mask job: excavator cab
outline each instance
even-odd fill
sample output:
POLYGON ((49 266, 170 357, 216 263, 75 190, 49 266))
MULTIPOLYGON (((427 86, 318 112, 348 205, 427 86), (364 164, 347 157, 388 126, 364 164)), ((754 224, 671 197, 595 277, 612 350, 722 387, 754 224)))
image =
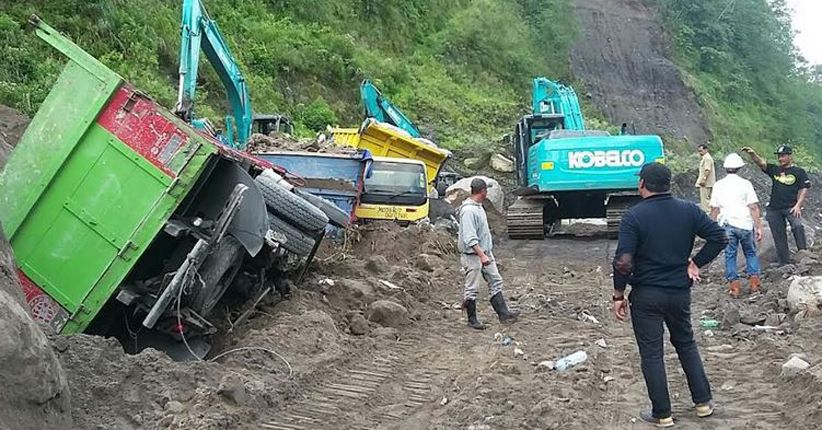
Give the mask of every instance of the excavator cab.
POLYGON ((276 114, 257 114, 259 115, 254 115, 252 123, 252 133, 257 133, 267 135, 274 133, 284 133, 292 135, 294 134, 294 127, 292 121, 287 116, 276 114))

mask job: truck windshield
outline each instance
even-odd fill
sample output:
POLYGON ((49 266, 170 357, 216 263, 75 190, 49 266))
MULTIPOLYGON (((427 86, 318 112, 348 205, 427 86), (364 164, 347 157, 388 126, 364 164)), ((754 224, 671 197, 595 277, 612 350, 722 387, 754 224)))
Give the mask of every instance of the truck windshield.
POLYGON ((364 180, 364 192, 361 198, 364 203, 407 205, 419 205, 424 203, 427 196, 427 187, 424 166, 418 164, 410 163, 379 161, 374 161, 371 171, 371 175, 364 180))

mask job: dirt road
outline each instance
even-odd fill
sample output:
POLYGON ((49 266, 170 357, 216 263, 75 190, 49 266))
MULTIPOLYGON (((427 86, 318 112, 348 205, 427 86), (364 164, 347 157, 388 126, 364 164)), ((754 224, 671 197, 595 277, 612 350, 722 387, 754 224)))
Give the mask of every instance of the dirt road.
MULTIPOLYGON (((458 301, 460 283, 457 270, 448 270, 454 280, 431 290, 432 296, 417 321, 399 332, 399 340, 382 344, 369 352, 357 352, 339 366, 323 370, 324 375, 247 428, 290 429, 453 429, 508 429, 512 428, 589 429, 595 428, 622 429, 646 428, 634 420, 640 408, 648 406, 634 339, 629 325, 615 322, 609 314, 611 287, 607 262, 615 243, 596 238, 499 243, 497 252, 510 296, 524 312, 520 322, 504 327, 493 320, 491 308, 484 304, 479 312, 492 327, 483 332, 466 329, 461 312, 447 305, 458 301), (544 360, 554 360, 578 350, 588 352, 588 362, 563 373, 541 371, 536 364, 544 360), (514 344, 505 347, 494 339, 496 332, 513 337, 514 344), (515 357, 518 348, 525 356, 515 357)), ((820 361, 818 326, 813 344, 794 335, 760 334, 739 327, 709 331, 697 328, 697 336, 719 408, 714 418, 699 419, 694 415, 686 383, 671 346, 665 350, 677 429, 746 429, 815 428, 813 414, 799 412, 813 410, 817 397, 795 398, 803 388, 819 394, 821 378, 802 381, 780 379, 780 366, 791 353, 804 353, 812 364, 820 361)), ((770 296, 747 297, 743 306, 726 299, 715 272, 708 272, 708 279, 694 291, 694 321, 704 314, 711 316, 737 305, 744 317, 749 307, 767 300, 770 296)))

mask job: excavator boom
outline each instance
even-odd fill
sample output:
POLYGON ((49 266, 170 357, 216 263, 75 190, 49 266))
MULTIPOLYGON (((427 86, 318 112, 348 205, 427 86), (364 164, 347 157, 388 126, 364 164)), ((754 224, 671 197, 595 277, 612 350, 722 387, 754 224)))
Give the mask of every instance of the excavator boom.
POLYGON ((361 84, 360 89, 362 101, 365 108, 366 117, 373 118, 380 122, 388 123, 402 129, 410 134, 413 138, 420 138, 421 134, 419 130, 407 116, 398 108, 391 103, 388 99, 384 97, 376 86, 368 80, 364 80, 361 84))
POLYGON ((200 0, 184 0, 182 9, 181 40, 179 63, 179 83, 178 100, 174 110, 176 114, 196 127, 201 129, 208 128, 206 120, 196 118, 194 109, 200 53, 201 49, 217 73, 226 91, 236 129, 236 141, 232 132, 230 117, 226 117, 226 135, 224 139, 228 145, 238 149, 244 149, 251 133, 253 117, 248 87, 236 61, 232 55, 228 46, 223 38, 215 21, 209 17, 200 0))

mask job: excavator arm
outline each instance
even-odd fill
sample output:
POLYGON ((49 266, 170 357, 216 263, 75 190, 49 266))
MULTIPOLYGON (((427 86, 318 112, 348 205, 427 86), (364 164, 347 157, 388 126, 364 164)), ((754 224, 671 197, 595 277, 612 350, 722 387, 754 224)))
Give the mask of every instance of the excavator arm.
POLYGON ((361 84, 360 89, 362 101, 365 108, 366 117, 374 118, 378 121, 391 124, 404 130, 409 133, 412 137, 417 138, 421 137, 421 133, 409 118, 404 115, 402 111, 391 103, 388 99, 384 97, 376 86, 368 80, 364 80, 361 84))
POLYGON ((184 0, 182 12, 178 99, 174 110, 176 114, 199 129, 209 129, 207 120, 195 118, 194 103, 196 91, 200 53, 201 49, 217 73, 225 89, 236 128, 236 141, 233 137, 231 122, 231 117, 226 117, 226 135, 224 139, 229 146, 240 149, 245 147, 251 133, 253 117, 248 87, 236 61, 222 36, 216 23, 207 14, 200 0, 184 0))
POLYGON ((532 110, 534 115, 561 115, 563 120, 563 128, 567 130, 585 130, 584 120, 578 98, 573 88, 561 84, 542 77, 538 77, 533 80, 532 97, 532 110))

